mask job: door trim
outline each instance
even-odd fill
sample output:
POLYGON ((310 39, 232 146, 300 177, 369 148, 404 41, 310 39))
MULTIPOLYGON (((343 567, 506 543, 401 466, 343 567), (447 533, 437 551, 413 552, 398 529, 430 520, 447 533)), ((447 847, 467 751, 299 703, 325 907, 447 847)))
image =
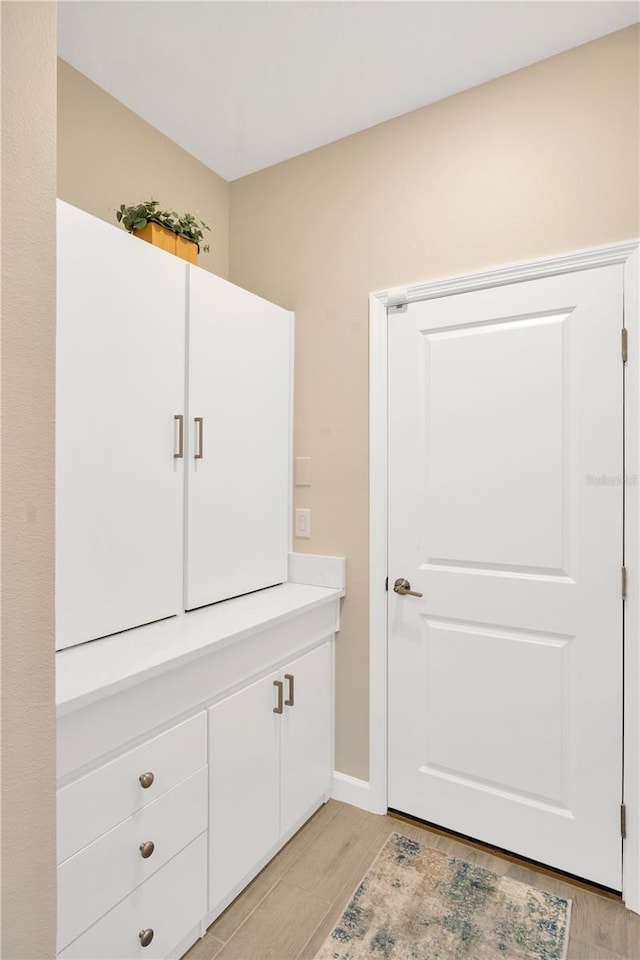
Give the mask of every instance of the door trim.
MULTIPOLYGON (((369 809, 375 813, 387 813, 387 592, 384 585, 387 577, 388 457, 387 310, 394 305, 445 296, 608 265, 624 265, 624 324, 629 332, 629 354, 624 368, 625 436, 625 475, 640 478, 640 240, 632 240, 557 256, 512 264, 488 271, 408 285, 375 292, 369 295, 369 535, 370 539, 369 598, 369 809)), ((624 801, 627 812, 627 836, 623 846, 623 898, 628 908, 640 913, 640 481, 625 489, 625 564, 628 574, 624 616, 624 801)))

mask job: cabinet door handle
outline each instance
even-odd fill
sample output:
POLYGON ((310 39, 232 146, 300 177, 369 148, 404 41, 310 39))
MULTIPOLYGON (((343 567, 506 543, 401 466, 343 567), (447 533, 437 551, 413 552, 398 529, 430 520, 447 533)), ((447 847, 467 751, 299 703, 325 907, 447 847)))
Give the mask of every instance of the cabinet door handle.
POLYGON ((139 848, 141 855, 143 859, 147 859, 153 854, 155 847, 153 841, 147 841, 140 844, 139 848))
POLYGON ((274 707, 273 712, 277 714, 283 714, 283 682, 278 680, 279 681, 274 681, 274 685, 278 690, 278 703, 276 707, 274 707))
POLYGON ((148 789, 153 784, 154 780, 154 774, 151 772, 146 772, 139 776, 139 781, 143 789, 148 789))
POLYGON ((203 417, 195 417, 193 421, 197 424, 198 430, 198 440, 197 449, 193 459, 203 459, 203 417))
POLYGON ((294 706, 294 676, 290 674, 285 674, 285 680, 287 680, 289 685, 288 688, 288 696, 284 703, 287 706, 294 706))
POLYGON ((173 454, 174 459, 181 459, 184 455, 184 419, 183 415, 174 415, 174 421, 177 421, 179 426, 178 435, 178 452, 173 454))
POLYGON ((139 934, 139 939, 142 947, 147 947, 152 941, 154 937, 154 932, 152 928, 148 928, 143 930, 139 934))

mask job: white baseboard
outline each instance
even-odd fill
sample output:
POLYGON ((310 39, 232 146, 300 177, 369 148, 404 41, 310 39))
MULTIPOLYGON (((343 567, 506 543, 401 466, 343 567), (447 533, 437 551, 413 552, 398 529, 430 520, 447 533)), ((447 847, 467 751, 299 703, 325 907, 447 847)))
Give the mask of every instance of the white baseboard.
POLYGON ((333 799, 355 806, 368 811, 369 809, 369 782, 361 780, 339 772, 334 771, 332 785, 332 791, 331 795, 333 799))

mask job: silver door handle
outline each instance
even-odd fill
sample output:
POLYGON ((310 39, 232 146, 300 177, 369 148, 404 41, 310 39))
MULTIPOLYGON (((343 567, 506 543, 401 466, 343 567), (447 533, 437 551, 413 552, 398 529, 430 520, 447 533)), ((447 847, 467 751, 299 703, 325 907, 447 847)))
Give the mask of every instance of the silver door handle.
POLYGON ((179 426, 178 443, 178 452, 173 455, 174 459, 181 459, 184 455, 184 419, 183 415, 174 415, 174 421, 177 421, 179 426))
POLYGON ((399 578, 394 582, 393 591, 402 596, 408 595, 418 597, 424 597, 421 592, 411 590, 411 585, 407 579, 399 578))
POLYGON ((198 445, 197 450, 194 456, 194 459, 203 459, 203 417, 195 417, 194 420, 198 427, 198 445))

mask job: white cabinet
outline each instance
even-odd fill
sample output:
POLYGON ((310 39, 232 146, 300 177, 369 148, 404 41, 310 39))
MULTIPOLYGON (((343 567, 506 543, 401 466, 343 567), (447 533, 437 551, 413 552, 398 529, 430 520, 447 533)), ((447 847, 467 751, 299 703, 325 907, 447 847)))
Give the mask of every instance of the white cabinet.
POLYGON ((58 955, 61 960, 163 960, 170 956, 180 956, 198 936, 199 924, 206 909, 207 866, 206 861, 206 834, 202 834, 121 902, 58 955), (179 943, 184 945, 181 949, 175 950, 179 943))
POLYGON ((58 790, 58 831, 60 851, 57 873, 58 899, 57 945, 60 957, 129 960, 135 956, 164 956, 187 937, 206 911, 206 862, 202 860, 207 841, 208 807, 208 779, 205 713, 201 712, 58 790), (141 929, 153 929, 154 950, 146 951, 137 936, 141 929), (189 889, 192 902, 189 906, 183 893, 189 889), (73 830, 74 818, 82 824, 79 830, 73 830), (171 887, 175 888, 176 902, 171 901, 171 887))
POLYGON ((229 900, 284 839, 329 795, 332 771, 332 645, 326 642, 212 707, 209 711, 210 814, 209 821, 210 864, 209 909, 213 912, 229 900))
POLYGON ((202 270, 191 269, 189 278, 188 477, 186 608, 190 609, 286 581, 288 542, 289 490, 290 475, 291 313, 202 270))
POLYGON ((263 859, 276 844, 280 836, 279 734, 280 730, 279 717, 274 714, 275 694, 274 681, 278 679, 278 673, 273 673, 240 691, 209 709, 209 764, 212 772, 209 797, 211 830, 210 839, 210 871, 209 897, 211 910, 240 884, 256 862, 263 859))
POLYGON ((60 201, 58 205, 57 443, 56 649, 67 647, 286 581, 289 535, 292 336, 291 313, 60 201))
POLYGON ((56 622, 57 649, 178 613, 182 609, 183 461, 174 458, 177 427, 174 417, 184 411, 184 308, 186 264, 77 209, 58 202, 58 240, 56 450, 56 622))
POLYGON ((285 706, 281 726, 281 834, 287 834, 329 788, 332 768, 333 719, 332 680, 333 669, 331 645, 327 643, 290 663, 284 672, 285 703, 290 702, 292 706, 285 706))
POLYGON ((289 583, 57 653, 58 847, 58 957, 81 960, 130 960, 134 957, 164 959, 181 955, 330 794, 332 774, 333 648, 343 590, 289 583), (146 947, 138 937, 142 930, 154 932, 146 947))

